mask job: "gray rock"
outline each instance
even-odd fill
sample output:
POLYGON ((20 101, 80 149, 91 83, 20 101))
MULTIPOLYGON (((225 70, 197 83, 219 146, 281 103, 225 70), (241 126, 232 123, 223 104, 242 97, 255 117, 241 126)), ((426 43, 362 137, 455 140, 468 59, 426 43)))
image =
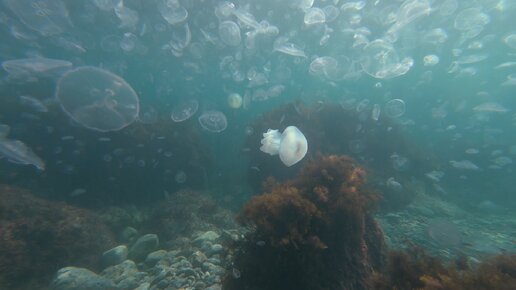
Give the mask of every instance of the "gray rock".
POLYGON ((202 266, 202 270, 210 272, 213 275, 224 275, 225 271, 226 270, 222 267, 209 262, 204 262, 202 266))
POLYGON ((192 264, 197 267, 200 267, 207 259, 206 255, 202 252, 201 251, 197 251, 193 253, 191 257, 192 264))
POLYGON ((198 276, 195 270, 191 268, 182 268, 177 270, 177 275, 191 276, 196 277, 198 276))
POLYGON ((202 290, 200 289, 204 290, 206 288, 206 284, 205 283, 201 281, 197 281, 196 283, 195 281, 194 288, 196 290, 202 290))
POLYGON ((122 242, 128 243, 132 243, 137 237, 138 236, 138 232, 135 228, 131 227, 127 227, 122 230, 121 235, 120 237, 122 242))
POLYGON ((209 275, 204 277, 204 281, 207 285, 211 285, 221 283, 221 277, 217 275, 209 275))
POLYGON ((105 267, 119 264, 120 263, 127 259, 128 254, 128 250, 127 246, 123 245, 119 245, 119 246, 113 248, 103 253, 102 258, 102 262, 105 267))
POLYGON ((179 278, 173 279, 175 280, 170 281, 169 285, 175 288, 181 288, 186 285, 187 285, 189 281, 187 279, 178 277, 179 278))
POLYGON ((215 284, 210 286, 206 288, 204 289, 206 290, 222 290, 222 286, 218 284, 215 284))
POLYGON ((133 290, 148 290, 150 287, 150 283, 146 282, 144 283, 143 283, 133 290))
POLYGON ((145 264, 149 266, 153 266, 159 261, 166 257, 168 253, 164 250, 157 250, 159 251, 155 251, 148 254, 145 260, 145 264))
POLYGON ((210 258, 206 260, 206 261, 216 265, 221 265, 221 260, 218 258, 214 257, 210 257, 210 258))
POLYGON ((195 245, 196 244, 201 244, 206 241, 213 241, 217 240, 220 236, 220 235, 213 231, 208 231, 200 235, 193 241, 195 245))
POLYGON ((224 247, 222 245, 218 244, 213 244, 207 253, 210 256, 215 254, 219 254, 224 252, 224 247))
POLYGON ((84 268, 70 267, 66 267, 59 270, 58 271, 55 278, 51 284, 50 289, 55 290, 96 290, 100 289, 107 290, 113 290, 118 289, 113 282, 89 270, 84 268))
POLYGON ((127 290, 131 290, 137 287, 142 283, 146 276, 146 273, 139 271, 136 265, 133 261, 129 260, 125 260, 125 261, 117 265, 112 266, 105 269, 102 273, 103 277, 110 280, 114 282, 119 289, 127 290))
POLYGON ((153 234, 148 234, 139 238, 131 247, 129 251, 129 258, 136 261, 142 261, 149 253, 153 252, 157 248, 159 244, 159 240, 157 235, 153 234))
POLYGON ((213 243, 211 241, 205 240, 201 242, 200 243, 200 249, 206 253, 210 251, 213 243))
POLYGON ((221 234, 221 238, 220 239, 225 243, 237 242, 238 241, 242 238, 241 237, 240 233, 236 230, 223 230, 221 234))

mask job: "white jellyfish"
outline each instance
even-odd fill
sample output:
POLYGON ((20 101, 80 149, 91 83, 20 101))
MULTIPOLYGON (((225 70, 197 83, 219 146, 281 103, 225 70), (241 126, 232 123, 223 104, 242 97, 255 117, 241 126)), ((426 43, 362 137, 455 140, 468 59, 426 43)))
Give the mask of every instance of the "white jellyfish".
POLYGON ((231 93, 227 98, 228 105, 232 108, 234 109, 238 109, 242 106, 243 102, 243 100, 240 94, 236 93, 231 93))
POLYGON ((296 126, 288 126, 281 135, 278 130, 269 129, 263 136, 264 137, 261 141, 262 147, 261 145, 260 150, 271 155, 279 154, 280 160, 288 167, 292 166, 304 158, 308 149, 307 140, 301 131, 296 126))

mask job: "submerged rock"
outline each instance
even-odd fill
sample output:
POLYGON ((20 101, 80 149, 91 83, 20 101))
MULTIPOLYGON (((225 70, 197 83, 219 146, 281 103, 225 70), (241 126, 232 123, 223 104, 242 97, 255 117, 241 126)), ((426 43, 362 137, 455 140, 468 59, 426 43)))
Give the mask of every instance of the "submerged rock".
POLYGON ((113 290, 118 289, 113 282, 89 270, 84 268, 70 267, 65 267, 58 271, 55 278, 52 282, 50 289, 55 290, 95 290, 99 289, 108 290, 113 290))
POLYGON ((208 231, 198 236, 194 241, 194 243, 199 244, 201 244, 206 241, 212 241, 217 240, 220 236, 220 235, 213 231, 208 231))
POLYGON ((147 275, 145 272, 140 272, 134 262, 130 260, 125 260, 125 261, 117 265, 109 267, 102 272, 102 276, 107 279, 114 282, 118 289, 134 289, 138 287, 142 283, 144 279, 147 275))
POLYGON ((137 237, 138 236, 138 232, 135 228, 131 227, 127 227, 125 228, 124 228, 121 234, 121 238, 123 242, 127 242, 130 243, 134 241, 137 237))
POLYGON ((139 238, 132 246, 129 251, 129 258, 136 261, 142 261, 146 256, 157 248, 159 244, 159 240, 157 235, 153 234, 148 234, 139 238))
POLYGON ((167 254, 167 251, 163 250, 158 250, 148 254, 145 260, 145 262, 148 266, 152 266, 156 264, 159 261, 163 259, 164 259, 167 254))
POLYGON ((123 245, 119 245, 119 246, 113 248, 103 253, 102 257, 102 261, 103 265, 107 266, 116 265, 122 262, 127 259, 128 254, 128 250, 127 246, 123 245))

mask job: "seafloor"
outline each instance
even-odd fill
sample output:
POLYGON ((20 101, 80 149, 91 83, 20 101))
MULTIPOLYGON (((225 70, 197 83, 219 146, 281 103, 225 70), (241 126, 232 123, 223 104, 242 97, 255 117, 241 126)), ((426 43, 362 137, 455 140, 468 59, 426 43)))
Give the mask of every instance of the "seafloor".
MULTIPOLYGON (((77 260, 79 264, 59 265, 59 271, 33 273, 42 270, 29 263, 37 263, 40 267, 42 262, 23 252, 6 254, 0 251, 3 256, 13 258, 8 262, 12 272, 18 267, 24 268, 20 273, 11 273, 5 268, 7 261, 1 262, 2 284, 11 286, 1 289, 48 289, 73 289, 222 289, 223 278, 236 279, 251 273, 241 272, 233 263, 234 256, 229 247, 244 238, 248 230, 235 222, 236 213, 229 210, 211 197, 213 193, 182 190, 153 205, 141 207, 130 206, 105 208, 99 212, 78 214, 79 209, 68 209, 73 215, 64 215, 59 218, 72 219, 78 232, 87 224, 79 220, 90 214, 113 231, 114 237, 96 236, 98 240, 117 241, 108 252, 98 248, 96 253, 89 252, 98 263, 90 263, 91 269, 84 268, 85 260, 77 260), (15 278, 22 281, 9 281, 6 277, 15 278)), ((393 249, 420 246, 433 256, 439 257, 442 261, 449 262, 464 255, 472 266, 491 256, 506 253, 515 253, 516 219, 510 214, 471 213, 458 206, 421 192, 417 194, 414 202, 403 210, 375 214, 383 230, 388 245, 393 249), (428 232, 429 226, 437 217, 453 224, 460 230, 460 243, 444 244, 450 240, 432 239, 428 232)), ((13 214, 10 218, 11 224, 2 221, 2 230, 16 228, 12 235, 20 233, 19 223, 25 223, 25 229, 30 227, 31 221, 26 218, 18 220, 13 214)), ((66 257, 73 257, 75 253, 62 253, 68 251, 82 251, 66 245, 51 254, 64 255, 65 259, 55 260, 58 264, 67 261, 66 257)), ((2 199, 17 199, 4 192, 14 193, 27 198, 31 194, 3 187, 2 199)), ((71 239, 63 241, 46 241, 67 243, 75 242, 73 238, 62 234, 47 234, 49 239, 71 239)), ((34 209, 51 203, 35 198, 35 202, 29 205, 34 209)), ((4 206, 14 205, 20 206, 19 200, 5 203, 0 213, 5 214, 10 210, 4 206)), ((94 228, 90 235, 101 235, 105 232, 94 228)), ((23 250, 23 245, 9 245, 14 249, 23 250)), ((58 265, 42 265, 51 271, 58 265)), ((45 244, 34 250, 46 251, 45 244)), ((455 235, 453 226, 446 235, 455 235)))

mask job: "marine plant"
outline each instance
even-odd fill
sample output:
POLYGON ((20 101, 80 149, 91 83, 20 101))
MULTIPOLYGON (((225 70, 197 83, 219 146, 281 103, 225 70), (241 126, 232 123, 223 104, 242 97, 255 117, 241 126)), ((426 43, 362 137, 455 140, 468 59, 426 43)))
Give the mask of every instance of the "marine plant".
POLYGON ((468 264, 466 257, 458 257, 454 264, 448 265, 444 265, 442 261, 436 258, 430 256, 420 248, 413 246, 408 249, 403 251, 392 251, 389 255, 387 266, 384 271, 376 272, 373 276, 373 289, 380 290, 410 290, 414 289, 431 290, 510 290, 516 288, 516 254, 494 256, 483 261, 479 264, 474 266, 468 264))
POLYGON ((91 212, 61 203, 50 202, 36 197, 27 191, 17 188, 0 185, 0 289, 43 289, 57 269, 71 264, 92 269, 100 269, 100 254, 114 245, 114 237, 110 230, 91 212))
POLYGON ((368 289, 368 282, 373 268, 383 266, 385 259, 384 255, 385 247, 382 231, 370 213, 378 199, 378 195, 365 187, 366 171, 350 157, 333 155, 325 156, 319 155, 312 161, 307 163, 296 178, 282 183, 268 182, 263 194, 252 198, 239 215, 239 222, 255 229, 245 240, 236 245, 234 267, 240 271, 241 275, 237 280, 229 274, 225 281, 225 289, 368 289))

